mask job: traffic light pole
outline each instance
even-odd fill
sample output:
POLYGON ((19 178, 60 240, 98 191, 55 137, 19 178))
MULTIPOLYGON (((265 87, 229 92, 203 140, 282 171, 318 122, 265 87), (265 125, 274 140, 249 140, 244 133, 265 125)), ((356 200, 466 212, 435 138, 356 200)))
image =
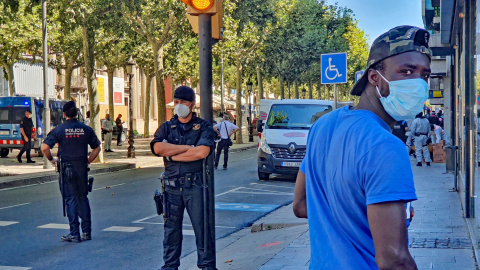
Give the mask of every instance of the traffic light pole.
MULTIPOLYGON (((213 124, 213 109, 212 86, 212 25, 211 27, 212 18, 212 14, 201 14, 198 16, 199 28, 199 56, 200 78, 200 96, 201 102, 200 106, 201 118, 213 124)), ((206 211, 204 212, 206 215, 204 224, 205 226, 205 234, 204 238, 205 242, 205 247, 208 253, 212 253, 214 259, 216 258, 215 237, 215 229, 214 188, 213 153, 213 149, 206 161, 207 192, 205 198, 204 206, 206 211)))

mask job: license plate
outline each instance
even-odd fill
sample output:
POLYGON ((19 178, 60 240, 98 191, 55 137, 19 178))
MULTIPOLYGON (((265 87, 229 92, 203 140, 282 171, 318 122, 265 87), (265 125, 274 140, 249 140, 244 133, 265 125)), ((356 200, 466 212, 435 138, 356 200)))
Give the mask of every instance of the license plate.
POLYGON ((282 166, 287 167, 299 167, 301 166, 301 162, 282 162, 282 166))
POLYGON ((0 135, 9 135, 9 131, 7 130, 0 130, 0 135))

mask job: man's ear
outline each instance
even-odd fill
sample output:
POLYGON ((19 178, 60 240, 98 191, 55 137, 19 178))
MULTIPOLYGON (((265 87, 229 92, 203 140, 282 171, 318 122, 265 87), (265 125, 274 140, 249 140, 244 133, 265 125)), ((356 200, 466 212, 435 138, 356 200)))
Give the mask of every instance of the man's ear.
POLYGON ((378 73, 374 70, 373 69, 369 69, 368 72, 368 79, 369 83, 373 85, 374 86, 378 86, 379 84, 380 77, 378 73))

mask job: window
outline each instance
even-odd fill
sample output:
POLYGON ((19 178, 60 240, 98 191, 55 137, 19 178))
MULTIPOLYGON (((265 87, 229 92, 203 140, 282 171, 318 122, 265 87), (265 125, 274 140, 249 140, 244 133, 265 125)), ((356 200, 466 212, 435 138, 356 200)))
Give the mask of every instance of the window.
POLYGON ((0 124, 4 124, 9 123, 9 109, 7 108, 0 108, 0 124))
POLYGON ((332 110, 331 106, 326 105, 304 104, 282 104, 278 105, 272 105, 267 122, 267 129, 308 129, 322 116, 332 110))

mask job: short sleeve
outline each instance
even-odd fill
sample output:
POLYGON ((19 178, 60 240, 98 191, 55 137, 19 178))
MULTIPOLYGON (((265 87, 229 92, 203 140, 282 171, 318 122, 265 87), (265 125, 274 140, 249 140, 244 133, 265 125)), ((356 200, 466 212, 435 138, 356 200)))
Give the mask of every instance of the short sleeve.
POLYGON ((90 136, 88 138, 88 142, 89 146, 93 149, 95 149, 101 145, 101 143, 98 138, 97 136, 91 127, 87 127, 88 132, 89 130, 90 136))
POLYGON ((55 129, 53 129, 47 136, 43 143, 49 146, 50 150, 51 149, 56 145, 54 144, 59 143, 59 141, 57 137, 57 134, 55 129))
POLYGON ((20 128, 24 128, 24 122, 23 119, 20 123, 20 128))
POLYGON ((218 130, 219 130, 222 123, 223 122, 221 122, 217 123, 216 125, 214 125, 217 129, 218 130))
POLYGON ((410 162, 407 151, 403 144, 399 141, 389 140, 391 141, 381 142, 375 145, 361 158, 357 167, 360 171, 361 184, 365 191, 367 205, 384 202, 397 201, 402 201, 409 202, 417 199, 414 184, 413 175, 410 162))
POLYGON ((211 124, 205 121, 203 125, 202 132, 200 136, 200 138, 197 143, 196 146, 205 145, 203 146, 213 147, 214 143, 214 132, 211 124))
POLYGON ((150 142, 151 152, 156 156, 160 156, 156 154, 153 147, 154 147, 154 144, 158 142, 162 142, 167 139, 168 134, 167 129, 167 123, 163 123, 156 131, 154 135, 154 139, 150 142))

